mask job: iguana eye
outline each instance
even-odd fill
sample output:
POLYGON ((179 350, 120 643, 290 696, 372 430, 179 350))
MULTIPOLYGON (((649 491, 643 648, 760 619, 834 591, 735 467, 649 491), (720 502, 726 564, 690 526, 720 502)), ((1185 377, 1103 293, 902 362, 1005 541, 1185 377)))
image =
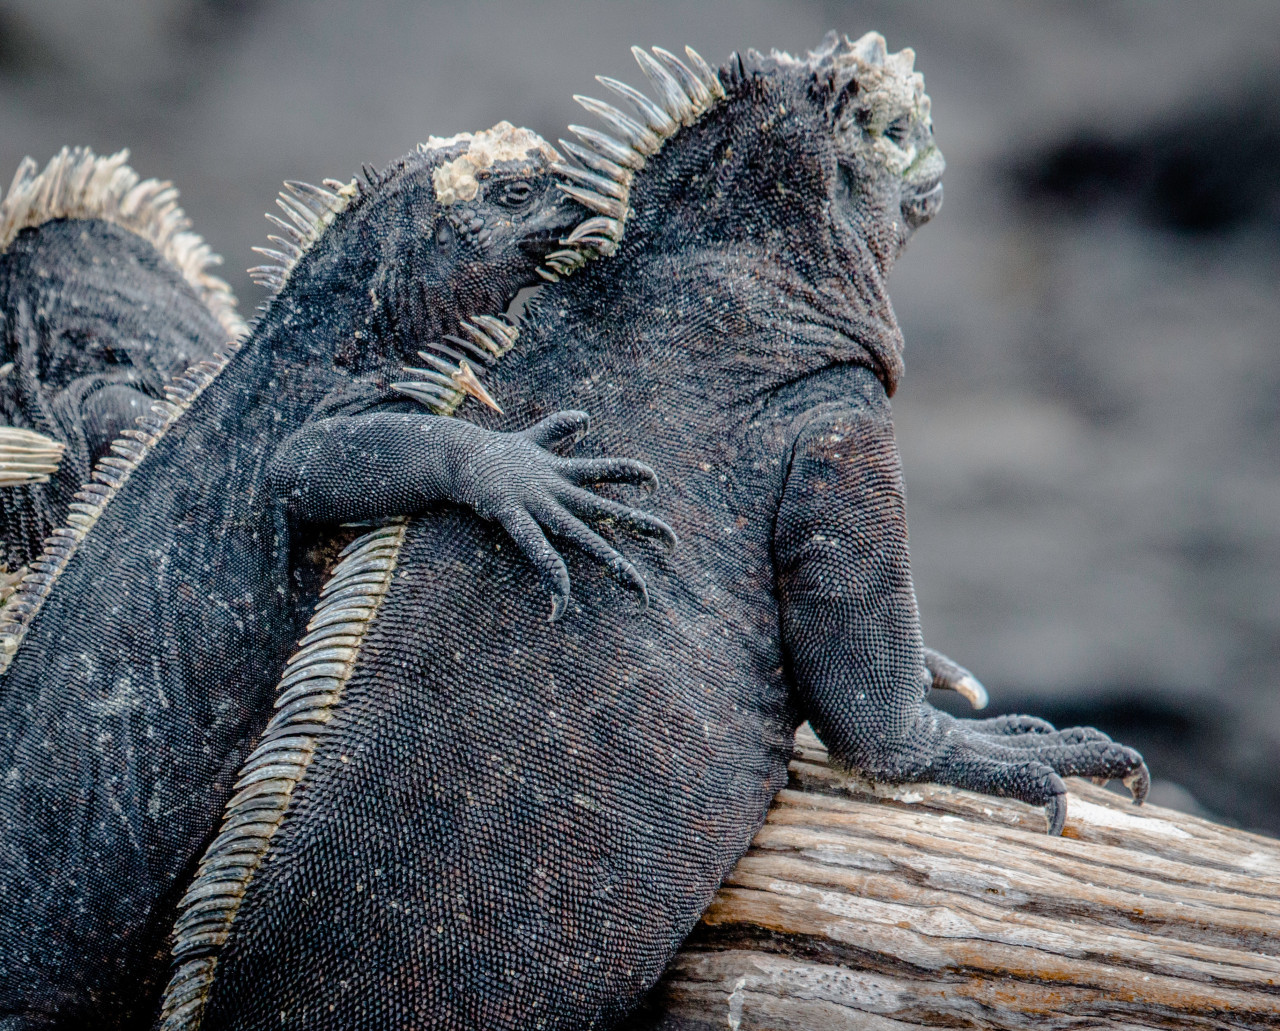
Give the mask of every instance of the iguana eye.
POLYGON ((896 145, 901 146, 907 138, 909 130, 909 123, 907 118, 904 116, 893 120, 885 130, 884 135, 896 145))
POLYGON ((499 200, 501 204, 512 207, 521 205, 529 199, 532 193, 532 187, 526 181, 517 181, 507 185, 499 200))
POLYGON ((442 250, 446 250, 452 246, 454 239, 454 233, 452 227, 447 220, 442 220, 436 231, 435 237, 438 248, 442 250))

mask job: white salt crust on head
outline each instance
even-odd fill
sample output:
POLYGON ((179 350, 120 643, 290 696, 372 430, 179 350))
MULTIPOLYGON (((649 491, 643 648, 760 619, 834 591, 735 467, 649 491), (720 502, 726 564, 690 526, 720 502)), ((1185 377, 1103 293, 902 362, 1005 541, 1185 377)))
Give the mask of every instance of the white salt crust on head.
POLYGON ((475 133, 463 133, 447 138, 430 137, 418 148, 425 153, 440 150, 465 142, 469 144, 466 152, 435 169, 432 176, 437 200, 443 206, 474 199, 479 189, 477 173, 500 161, 521 160, 534 151, 547 162, 560 161, 562 156, 541 137, 530 130, 502 121, 489 130, 475 133))

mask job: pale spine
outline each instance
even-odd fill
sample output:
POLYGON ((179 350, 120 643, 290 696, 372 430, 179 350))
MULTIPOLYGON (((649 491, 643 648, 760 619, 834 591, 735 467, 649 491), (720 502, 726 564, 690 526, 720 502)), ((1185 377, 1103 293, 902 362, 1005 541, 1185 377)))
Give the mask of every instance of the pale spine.
POLYGON ((302 781, 320 743, 315 728, 332 720, 358 657, 365 634, 389 588, 406 527, 399 523, 368 533, 347 548, 323 590, 308 630, 283 672, 277 689, 276 710, 259 744, 243 766, 219 834, 205 854, 192 883, 179 904, 173 951, 175 969, 164 995, 159 1031, 193 1031, 200 1026, 216 973, 217 952, 228 939, 245 894, 287 812, 296 787, 302 781))

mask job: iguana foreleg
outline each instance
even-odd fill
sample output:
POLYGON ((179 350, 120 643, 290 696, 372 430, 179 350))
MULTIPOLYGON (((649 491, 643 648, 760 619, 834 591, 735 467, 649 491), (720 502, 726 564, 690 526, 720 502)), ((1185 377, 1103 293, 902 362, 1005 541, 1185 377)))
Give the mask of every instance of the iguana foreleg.
POLYGON ((674 533, 661 519, 584 490, 588 484, 617 483, 656 486, 658 478, 647 465, 627 459, 575 459, 558 456, 546 448, 585 433, 590 421, 584 412, 560 412, 519 433, 490 431, 457 418, 392 412, 370 412, 358 415, 332 417, 309 423, 286 440, 269 467, 269 483, 293 519, 311 522, 345 522, 397 515, 416 515, 437 502, 459 503, 500 524, 537 570, 552 599, 551 619, 561 616, 569 599, 569 576, 564 561, 548 541, 545 533, 568 541, 605 565, 618 581, 648 601, 643 577, 619 552, 584 524, 583 519, 611 520, 639 534, 675 543, 674 533))
POLYGON ((836 759, 872 779, 888 782, 932 781, 1048 807, 1050 832, 1060 833, 1066 813, 1064 775, 1124 779, 1141 802, 1149 779, 1140 755, 1090 728, 1056 731, 1043 721, 1020 717, 973 720, 955 719, 924 701, 931 678, 927 671, 908 556, 904 489, 888 403, 880 384, 869 371, 862 373, 850 406, 816 411, 797 436, 775 532, 783 632, 796 682, 811 722, 836 759))

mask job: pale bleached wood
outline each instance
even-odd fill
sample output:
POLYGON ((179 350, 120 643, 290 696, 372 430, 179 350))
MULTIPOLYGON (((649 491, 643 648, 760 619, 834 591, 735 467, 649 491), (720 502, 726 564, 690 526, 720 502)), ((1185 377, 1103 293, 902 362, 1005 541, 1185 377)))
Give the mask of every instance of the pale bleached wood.
POLYGON ((787 790, 780 793, 763 827, 634 1025, 645 1028, 822 1031, 962 1027, 1028 1029, 1131 1028, 1280 1028, 1280 842, 1156 807, 1142 807, 1086 782, 1072 780, 1068 820, 1062 838, 1046 836, 1044 814, 1026 805, 930 785, 884 790, 833 771, 817 739, 802 728, 787 790))

